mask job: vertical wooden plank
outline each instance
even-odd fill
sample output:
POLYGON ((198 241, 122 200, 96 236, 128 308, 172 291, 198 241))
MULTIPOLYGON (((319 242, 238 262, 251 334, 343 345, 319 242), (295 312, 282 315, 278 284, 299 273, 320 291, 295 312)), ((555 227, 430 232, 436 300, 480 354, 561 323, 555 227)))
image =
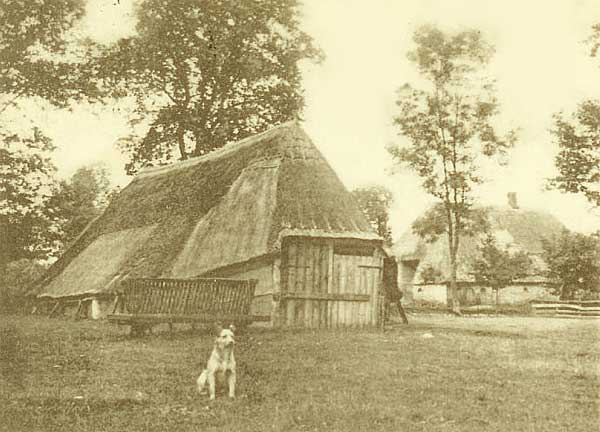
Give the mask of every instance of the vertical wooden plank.
MULTIPOLYGON (((345 292, 346 276, 346 272, 347 264, 344 256, 340 255, 336 255, 335 258, 338 269, 337 276, 336 280, 338 281, 337 286, 337 292, 341 294, 345 292)), ((338 327, 343 327, 345 324, 345 302, 341 301, 337 301, 337 313, 338 327)))
MULTIPOLYGON (((332 260, 331 273, 331 282, 329 287, 330 291, 329 292, 333 294, 336 292, 338 284, 337 280, 337 273, 338 263, 336 262, 336 258, 333 253, 331 259, 332 260)), ((329 304, 329 324, 331 328, 335 328, 337 325, 337 306, 336 301, 332 300, 328 302, 329 304)))
MULTIPOLYGON (((351 285, 350 292, 356 295, 357 291, 357 279, 359 275, 358 270, 358 261, 360 257, 354 255, 351 260, 351 266, 350 273, 351 277, 349 281, 350 287, 351 285)), ((350 309, 350 318, 352 327, 357 327, 358 325, 357 321, 358 315, 358 302, 351 302, 350 309)))
MULTIPOLYGON (((358 268, 361 256, 354 256, 352 260, 352 272, 351 270, 352 278, 352 293, 359 294, 359 289, 358 285, 360 276, 359 266, 358 268)), ((359 327, 359 312, 360 302, 352 302, 351 313, 352 327, 359 327)))
MULTIPOLYGON (((283 276, 281 269, 281 258, 279 257, 273 260, 272 267, 272 291, 273 295, 281 295, 283 291, 282 282, 282 276, 285 277, 285 273, 283 276)), ((282 325, 281 318, 281 311, 282 303, 280 299, 279 302, 272 302, 273 306, 271 312, 271 324, 278 327, 282 325)))
POLYGON ((186 300, 185 295, 186 294, 183 281, 178 281, 177 284, 178 295, 176 301, 176 307, 175 309, 177 314, 182 315, 184 312, 184 308, 186 300))
MULTIPOLYGON (((349 263, 348 256, 339 256, 340 266, 339 289, 339 293, 343 294, 347 293, 348 271, 349 263)), ((347 314, 348 302, 340 301, 339 304, 339 315, 338 317, 340 326, 347 326, 347 314)))
MULTIPOLYGON (((308 293, 312 293, 313 291, 312 283, 313 275, 313 248, 311 238, 306 238, 303 243, 303 262, 305 267, 304 271, 303 292, 308 293)), ((313 305, 312 300, 304 300, 304 326, 308 328, 312 327, 312 309, 313 305)))
POLYGON ((206 284, 202 281, 196 281, 194 288, 195 293, 194 298, 194 311, 197 313, 203 313, 206 307, 203 301, 206 294, 206 288, 207 290, 206 284))
POLYGON ((378 299, 381 304, 379 311, 380 316, 379 317, 380 325, 383 325, 383 318, 384 320, 383 311, 383 294, 384 296, 383 287, 383 264, 384 258, 383 253, 377 250, 376 256, 378 264, 377 277, 377 287, 378 299))
MULTIPOLYGON (((367 278, 366 269, 364 268, 360 268, 360 278, 359 282, 360 286, 359 291, 362 294, 368 294, 368 288, 367 284, 368 282, 367 278)), ((360 306, 360 323, 361 327, 365 326, 367 322, 368 306, 368 302, 362 302, 360 306)), ((366 264, 367 260, 367 257, 361 257, 360 264, 366 264)))
POLYGON ((168 283, 164 282, 163 281, 162 288, 162 289, 165 294, 165 306, 164 313, 170 313, 170 308, 173 302, 173 297, 175 293, 173 289, 169 289, 168 283))
POLYGON ((193 314, 197 312, 197 299, 200 293, 199 286, 193 282, 189 282, 188 284, 188 288, 192 292, 191 296, 190 301, 188 308, 189 313, 193 314))
POLYGON ((163 313, 164 307, 164 291, 161 286, 160 282, 153 286, 153 290, 155 290, 157 294, 158 298, 158 313, 163 313))
MULTIPOLYGON (((301 238, 298 241, 297 250, 296 248, 297 256, 297 263, 296 278, 297 282, 295 292, 304 292, 305 272, 305 240, 301 238)), ((305 300, 299 299, 295 301, 295 325, 300 326, 304 326, 304 314, 305 300)))
MULTIPOLYGON (((366 292, 365 294, 369 295, 369 301, 367 305, 366 322, 364 324, 368 326, 371 325, 371 322, 373 310, 372 305, 373 307, 372 300, 372 281, 371 274, 372 272, 370 268, 365 268, 365 282, 366 292)), ((368 257, 366 261, 367 266, 372 264, 372 257, 368 257)))
MULTIPOLYGON (((334 264, 333 243, 332 239, 326 242, 327 258, 327 280, 326 293, 333 293, 333 279, 334 277, 333 272, 334 264)), ((324 313, 326 317, 326 327, 333 327, 333 302, 329 301, 326 301, 326 310, 324 313)))
POLYGON ((173 313, 174 310, 176 306, 177 296, 178 295, 177 288, 177 284, 170 281, 165 282, 165 290, 167 291, 168 295, 169 301, 167 309, 167 313, 173 313))
POLYGON ((175 303, 176 289, 176 287, 169 281, 164 281, 166 282, 163 284, 163 288, 166 292, 167 296, 168 303, 167 301, 166 313, 171 313, 173 309, 172 309, 175 303))
POLYGON ((151 289, 155 293, 156 297, 154 307, 156 313, 161 313, 162 311, 162 294, 163 292, 158 285, 153 285, 151 289))
POLYGON ((167 281, 166 286, 167 287, 165 287, 169 294, 170 300, 170 304, 169 302, 167 313, 173 313, 177 305, 178 295, 178 281, 167 281))
MULTIPOLYGON (((347 292, 354 294, 355 292, 355 286, 354 279, 355 275, 356 257, 354 256, 349 256, 348 259, 347 277, 346 288, 347 292)), ((355 314, 354 310, 357 302, 347 302, 346 315, 347 325, 351 327, 355 327, 355 314)))
POLYGON ((189 290, 190 294, 189 301, 188 299, 187 312, 189 314, 194 314, 195 312, 196 307, 195 307, 197 292, 198 291, 195 284, 194 284, 190 281, 188 281, 186 285, 188 290, 189 290))
MULTIPOLYGON (((375 326, 377 322, 379 315, 379 298, 378 282, 379 270, 376 268, 370 268, 371 278, 372 282, 371 290, 372 288, 372 317, 370 325, 375 326)), ((375 266, 379 263, 375 255, 373 261, 373 266, 375 266)))
MULTIPOLYGON (((341 293, 341 280, 342 268, 344 263, 340 256, 334 254, 334 278, 333 289, 334 293, 341 293)), ((340 305, 340 301, 334 301, 334 327, 339 328, 341 323, 340 305)))
MULTIPOLYGON (((318 240, 313 240, 312 246, 311 251, 312 249, 312 264, 313 272, 311 286, 311 293, 319 293, 319 286, 321 283, 321 267, 320 254, 321 248, 319 244, 318 240)), ((313 300, 312 304, 312 308, 311 327, 315 328, 319 328, 320 307, 321 307, 319 300, 313 300)))
MULTIPOLYGON (((327 293, 328 275, 328 270, 329 266, 328 261, 328 250, 327 243, 321 239, 319 242, 319 252, 320 274, 320 279, 318 287, 318 293, 327 293)), ((327 315, 328 301, 319 301, 319 328, 327 328, 327 315)))
MULTIPOLYGON (((297 255, 296 251, 297 247, 296 243, 296 239, 289 239, 288 246, 288 258, 287 262, 288 280, 288 292, 295 292, 296 288, 297 255)), ((286 302, 287 314, 286 321, 286 325, 290 326, 294 326, 294 319, 295 299, 287 299, 286 302)))
POLYGON ((175 308, 177 314, 183 314, 183 308, 185 304, 185 295, 184 284, 181 280, 177 282, 177 294, 178 294, 176 299, 175 308))
MULTIPOLYGON (((313 274, 312 293, 320 293, 321 273, 320 250, 321 249, 319 240, 315 240, 313 244, 313 274)), ((320 317, 321 301, 318 300, 313 302, 313 328, 320 328, 320 317)))

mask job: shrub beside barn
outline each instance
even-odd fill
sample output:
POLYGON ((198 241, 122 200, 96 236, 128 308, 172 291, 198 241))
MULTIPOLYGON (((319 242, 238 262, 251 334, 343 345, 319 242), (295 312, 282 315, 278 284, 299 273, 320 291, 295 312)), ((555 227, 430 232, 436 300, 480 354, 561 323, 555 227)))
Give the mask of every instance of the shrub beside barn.
POLYGON ((129 278, 223 278, 258 280, 251 314, 269 316, 273 325, 320 327, 374 325, 380 320, 384 252, 381 239, 373 230, 335 173, 305 133, 296 123, 287 123, 256 136, 224 147, 207 155, 142 171, 111 203, 102 215, 88 227, 42 279, 38 298, 50 306, 58 304, 85 307, 88 315, 95 318, 104 316, 123 281, 129 278))

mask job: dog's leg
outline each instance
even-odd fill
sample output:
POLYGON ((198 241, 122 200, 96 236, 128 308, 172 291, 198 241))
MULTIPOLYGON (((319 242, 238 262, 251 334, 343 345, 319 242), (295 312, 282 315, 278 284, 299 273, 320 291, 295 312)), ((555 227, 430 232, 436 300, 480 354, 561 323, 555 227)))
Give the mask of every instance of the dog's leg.
POLYGON ((215 379, 215 374, 213 373, 208 373, 209 396, 210 400, 214 400, 216 391, 215 386, 216 388, 215 379))
POLYGON ((236 375, 236 374, 235 370, 230 370, 228 376, 229 397, 231 398, 235 398, 236 375))
POLYGON ((208 373, 206 369, 205 368, 197 380, 197 382, 198 392, 202 394, 204 390, 207 380, 208 373))

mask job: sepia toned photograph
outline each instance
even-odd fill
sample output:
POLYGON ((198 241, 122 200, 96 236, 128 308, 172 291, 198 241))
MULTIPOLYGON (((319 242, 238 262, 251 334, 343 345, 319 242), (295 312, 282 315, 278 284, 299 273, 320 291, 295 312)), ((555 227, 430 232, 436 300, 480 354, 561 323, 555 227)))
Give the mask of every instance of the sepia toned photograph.
POLYGON ((589 0, 0 0, 0 431, 222 431, 593 432, 600 426, 600 1, 589 0))

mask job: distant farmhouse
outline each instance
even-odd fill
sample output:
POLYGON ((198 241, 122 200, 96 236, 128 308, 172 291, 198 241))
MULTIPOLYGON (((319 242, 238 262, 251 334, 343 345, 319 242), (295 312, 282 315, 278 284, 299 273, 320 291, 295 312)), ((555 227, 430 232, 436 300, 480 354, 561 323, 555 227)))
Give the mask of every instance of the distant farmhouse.
MULTIPOLYGON (((550 292, 550 283, 543 275, 546 266, 542 258, 542 239, 548 237, 560 234, 565 226, 553 216, 544 212, 522 209, 518 207, 516 194, 510 192, 507 207, 488 207, 488 212, 491 229, 499 245, 510 250, 526 252, 532 261, 532 270, 530 275, 499 291, 499 304, 511 305, 524 304, 534 299, 556 299, 550 292)), ((410 227, 396 243, 393 252, 399 263, 399 284, 405 295, 404 302, 419 305, 446 305, 449 300, 447 287, 450 273, 447 238, 443 235, 432 244, 417 236, 410 227)), ((471 264, 478 255, 479 237, 461 237, 458 258, 458 268, 457 275, 459 299, 462 305, 491 305, 496 303, 495 295, 490 287, 479 286, 475 281, 472 272, 471 264)))
POLYGON ((144 170, 112 201, 104 213, 88 227, 65 253, 49 270, 40 284, 38 297, 53 302, 86 303, 90 317, 103 317, 121 283, 128 278, 211 278, 257 279, 258 283, 251 313, 270 317, 273 324, 324 327, 372 325, 380 319, 384 251, 381 238, 375 233, 340 180, 308 137, 296 123, 286 123, 254 137, 226 146, 207 155, 168 165, 144 170))

